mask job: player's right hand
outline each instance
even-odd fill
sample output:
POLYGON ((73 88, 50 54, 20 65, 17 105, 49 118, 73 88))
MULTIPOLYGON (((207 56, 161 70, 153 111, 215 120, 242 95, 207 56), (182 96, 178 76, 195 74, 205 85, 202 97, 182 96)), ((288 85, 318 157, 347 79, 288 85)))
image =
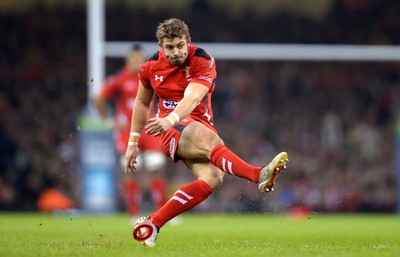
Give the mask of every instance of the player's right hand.
POLYGON ((172 126, 171 122, 170 122, 165 118, 158 118, 154 117, 149 119, 148 122, 145 127, 146 131, 146 134, 157 136, 162 135, 160 134, 164 133, 169 130, 172 126))

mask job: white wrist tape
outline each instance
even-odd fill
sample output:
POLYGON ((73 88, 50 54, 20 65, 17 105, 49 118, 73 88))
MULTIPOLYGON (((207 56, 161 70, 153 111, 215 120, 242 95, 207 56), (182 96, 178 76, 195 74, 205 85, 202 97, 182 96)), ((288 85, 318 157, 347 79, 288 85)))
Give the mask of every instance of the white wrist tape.
POLYGON ((175 112, 171 112, 170 114, 174 116, 176 118, 176 122, 179 122, 180 120, 180 119, 179 115, 175 112))
POLYGON ((176 123, 174 120, 167 116, 166 119, 170 122, 172 126, 176 123))
POLYGON ((139 137, 140 137, 141 134, 137 132, 130 132, 130 136, 139 137))

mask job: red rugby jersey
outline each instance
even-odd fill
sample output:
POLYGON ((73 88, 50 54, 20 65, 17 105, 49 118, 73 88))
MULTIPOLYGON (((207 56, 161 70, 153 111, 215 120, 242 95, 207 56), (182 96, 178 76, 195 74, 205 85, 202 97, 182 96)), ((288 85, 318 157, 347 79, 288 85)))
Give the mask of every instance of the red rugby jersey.
POLYGON ((164 117, 172 112, 184 95, 184 92, 189 83, 201 83, 209 88, 208 93, 190 115, 193 119, 213 125, 213 115, 211 101, 211 96, 214 90, 216 77, 216 68, 214 58, 203 49, 196 46, 190 45, 188 51, 188 56, 185 62, 180 66, 171 65, 164 55, 162 48, 142 64, 139 74, 140 81, 142 82, 143 86, 149 89, 153 89, 159 98, 158 102, 159 116, 164 117))
POLYGON ((105 100, 115 100, 115 108, 114 112, 115 118, 119 123, 123 125, 122 129, 118 131, 115 131, 115 142, 118 153, 122 154, 125 152, 127 143, 129 139, 132 111, 137 93, 138 89, 139 79, 137 74, 132 73, 126 65, 121 71, 108 77, 101 89, 101 94, 105 100))
POLYGON ((101 95, 107 100, 115 100, 115 115, 117 119, 121 119, 120 115, 126 119, 123 123, 127 122, 128 127, 130 126, 130 122, 129 122, 132 110, 134 105, 135 99, 138 89, 138 76, 130 71, 128 67, 125 66, 121 71, 108 77, 105 83, 101 89, 101 95))

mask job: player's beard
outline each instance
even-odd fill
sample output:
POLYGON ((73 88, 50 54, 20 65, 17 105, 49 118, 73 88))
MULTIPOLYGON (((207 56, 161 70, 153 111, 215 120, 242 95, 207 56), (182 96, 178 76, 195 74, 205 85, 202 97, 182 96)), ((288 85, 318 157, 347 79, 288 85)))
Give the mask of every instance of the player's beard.
POLYGON ((181 66, 184 62, 186 60, 187 54, 182 54, 182 55, 175 57, 170 57, 169 60, 170 63, 175 66, 181 66))

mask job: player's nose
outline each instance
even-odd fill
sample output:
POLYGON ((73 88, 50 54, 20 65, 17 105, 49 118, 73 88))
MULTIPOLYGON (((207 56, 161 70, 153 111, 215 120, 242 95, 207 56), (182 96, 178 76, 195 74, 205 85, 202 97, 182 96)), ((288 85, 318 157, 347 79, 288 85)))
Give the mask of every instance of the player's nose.
POLYGON ((177 48, 173 48, 172 53, 174 57, 175 57, 179 55, 179 49, 177 48))

